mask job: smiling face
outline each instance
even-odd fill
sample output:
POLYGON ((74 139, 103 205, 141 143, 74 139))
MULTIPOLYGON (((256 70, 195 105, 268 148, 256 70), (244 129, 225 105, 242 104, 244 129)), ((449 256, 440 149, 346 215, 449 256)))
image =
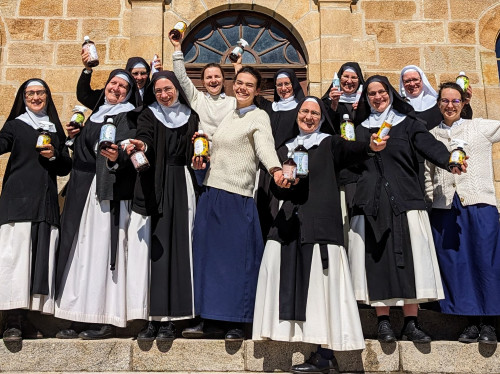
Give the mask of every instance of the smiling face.
POLYGON ((389 94, 387 90, 383 84, 379 82, 373 82, 368 85, 367 92, 368 99, 370 106, 380 113, 384 112, 384 111, 390 104, 390 99, 389 94))
POLYGON ((407 71, 403 76, 403 85, 407 95, 413 98, 419 96, 423 90, 423 86, 420 74, 416 71, 407 71))
POLYGON ((253 75, 247 72, 243 72, 238 74, 235 78, 233 86, 233 90, 237 101, 237 107, 242 108, 246 107, 252 104, 255 97, 260 91, 257 87, 257 78, 253 75))
POLYGON ((131 75, 133 76, 136 82, 139 89, 141 89, 145 86, 148 76, 147 69, 145 68, 134 68, 130 70, 131 75))
POLYGON ((220 68, 216 67, 209 67, 205 69, 203 77, 203 84, 207 91, 211 95, 217 95, 221 93, 223 87, 224 79, 220 68))
POLYGON ((170 106, 176 102, 178 96, 178 92, 173 83, 169 79, 165 78, 161 78, 156 81, 154 87, 155 96, 157 101, 161 104, 165 106, 170 106))
POLYGON ((26 87, 25 92, 25 103, 29 110, 35 113, 38 113, 43 110, 46 106, 47 100, 47 96, 45 87, 40 85, 26 87))
POLYGON ((119 77, 115 76, 108 83, 105 88, 105 96, 107 100, 110 104, 117 104, 123 102, 125 99, 129 90, 129 85, 127 81, 119 77))
POLYGON ((350 71, 345 70, 342 74, 340 78, 340 86, 342 91, 346 94, 352 94, 356 92, 359 86, 359 78, 357 74, 351 71, 350 71))
POLYGON ((293 89, 291 81, 289 77, 284 77, 282 78, 278 78, 276 81, 276 87, 278 95, 283 99, 286 99, 294 95, 293 89))
POLYGON ((445 88, 441 90, 440 97, 439 108, 443 116, 443 120, 446 125, 451 126, 456 120, 460 119, 460 115, 462 110, 464 106, 462 99, 461 94, 458 90, 451 88, 445 88))
POLYGON ((321 118, 321 109, 319 105, 316 101, 305 101, 302 105, 298 113, 297 117, 297 121, 299 128, 303 133, 307 134, 312 133, 319 127, 321 118))

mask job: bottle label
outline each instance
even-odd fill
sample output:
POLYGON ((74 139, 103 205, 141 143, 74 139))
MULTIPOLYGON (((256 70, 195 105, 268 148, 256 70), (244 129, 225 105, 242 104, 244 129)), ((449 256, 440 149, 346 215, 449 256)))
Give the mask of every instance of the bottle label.
POLYGON ((463 160, 465 159, 465 155, 463 151, 457 149, 453 151, 450 156, 450 163, 454 163, 463 164, 463 160))
POLYGON ((116 129, 117 128, 113 125, 106 124, 102 126, 100 134, 100 143, 105 142, 115 143, 116 129))
POLYGON ((284 166, 283 164, 283 174, 284 178, 289 179, 287 180, 293 181, 296 179, 297 167, 293 165, 289 165, 285 164, 284 166))
POLYGON ((243 54, 243 49, 239 46, 238 46, 234 48, 232 52, 232 54, 236 55, 237 56, 239 54, 243 54))
POLYGON ((186 26, 187 26, 184 22, 180 21, 182 22, 178 22, 174 25, 173 29, 175 29, 181 32, 184 32, 186 30, 186 26))
POLYGON ((459 76, 456 80, 456 83, 461 87, 463 91, 466 91, 469 85, 469 81, 467 77, 463 76, 459 76))
POLYGON ((79 124, 80 126, 83 125, 84 119, 85 119, 83 115, 80 113, 74 113, 71 118, 70 122, 73 122, 79 124))
POLYGON ((389 127, 383 127, 380 132, 379 137, 379 138, 383 139, 382 138, 388 135, 391 128, 389 127))
POLYGON ((199 137, 195 139, 194 144, 194 156, 207 156, 208 154, 208 141, 203 137, 199 137))
POLYGON ((350 141, 354 141, 355 139, 355 134, 354 127, 353 123, 349 121, 346 121, 341 124, 341 135, 345 137, 346 139, 350 141))
POLYGON ((294 152, 294 160, 297 165, 296 175, 299 176, 306 176, 308 173, 308 153, 299 151, 294 152))
POLYGON ((334 78, 332 81, 332 87, 339 88, 340 86, 340 82, 339 78, 334 78))
POLYGON ((95 44, 91 43, 88 43, 84 45, 86 49, 89 54, 90 58, 90 61, 97 60, 98 60, 98 56, 97 51, 95 44))
POLYGON ((45 134, 40 134, 37 139, 36 147, 43 147, 49 144, 50 144, 51 140, 50 136, 49 136, 45 134))

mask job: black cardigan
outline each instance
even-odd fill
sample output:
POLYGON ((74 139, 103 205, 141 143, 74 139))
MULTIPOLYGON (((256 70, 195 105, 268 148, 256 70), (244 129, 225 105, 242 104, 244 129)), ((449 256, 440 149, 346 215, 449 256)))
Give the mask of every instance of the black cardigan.
POLYGON ((84 73, 84 69, 83 69, 77 83, 76 94, 78 101, 82 104, 88 108, 95 108, 104 91, 104 89, 93 90, 91 87, 91 81, 92 73, 88 74, 84 73))

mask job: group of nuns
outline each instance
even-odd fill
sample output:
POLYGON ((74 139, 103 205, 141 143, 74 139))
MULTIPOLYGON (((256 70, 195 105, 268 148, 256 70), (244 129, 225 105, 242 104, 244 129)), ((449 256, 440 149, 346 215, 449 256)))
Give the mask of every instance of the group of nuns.
MULTIPOLYGON (((488 210, 489 227, 487 249, 449 235, 463 214, 476 214, 460 224, 483 228, 479 213, 471 208, 486 203, 460 198, 465 189, 448 192, 446 203, 431 202, 447 186, 466 185, 464 172, 480 168, 473 156, 460 166, 450 166, 451 132, 460 130, 475 147, 481 147, 466 128, 472 114, 469 104, 471 91, 465 92, 453 82, 445 84, 436 92, 421 69, 412 65, 402 69, 399 93, 385 76, 374 75, 365 80, 357 62, 347 62, 339 69, 340 87, 330 87, 322 99, 306 95, 292 69, 281 69, 274 75, 274 101, 259 97, 261 78, 257 69, 235 63, 234 97, 224 93, 224 72, 219 64, 208 64, 200 74, 205 91, 198 91, 186 73, 180 41, 172 39, 174 71, 159 70, 150 77, 150 65, 141 57, 130 58, 125 69, 112 70, 103 89, 91 90, 92 69, 88 65, 88 56, 82 52, 83 69, 77 87, 78 100, 93 111, 81 129, 67 124, 65 135, 47 83, 33 78, 20 85, 8 120, 0 131, 0 153, 10 152, 0 199, 0 310, 6 310, 4 342, 28 339, 26 310, 35 310, 73 322, 55 336, 62 338, 102 339, 115 336, 115 329, 137 319, 147 321, 137 341, 171 341, 181 334, 186 338, 224 338, 228 341, 243 341, 253 321, 252 339, 316 343, 319 347, 304 363, 291 367, 293 373, 325 372, 338 369, 333 350, 365 349, 357 302, 376 307, 378 340, 385 343, 397 340, 389 319, 390 306, 401 306, 405 317, 400 338, 422 344, 432 341, 416 321, 420 303, 438 300, 443 312, 471 317, 459 340, 467 342, 497 343, 491 316, 499 315, 500 263, 498 213, 488 210), (280 167, 300 142, 308 150, 308 176, 288 182, 280 167), (210 142, 211 158, 193 157, 193 141, 201 129, 210 142), (98 146, 101 129, 110 117, 116 127, 116 142, 105 149, 98 146), (348 141, 339 135, 344 113, 354 122, 356 141, 348 141), (137 173, 129 157, 139 150, 149 159, 150 169, 137 173), (60 218, 56 177, 72 172, 63 192, 65 202, 60 218), (389 135, 379 140, 377 133, 389 115, 394 118, 389 135), (35 147, 43 129, 52 139, 41 151, 35 147), (177 333, 174 320, 192 320, 189 327, 177 333)), ((491 144, 500 140, 500 123, 483 120, 478 134, 491 144)))

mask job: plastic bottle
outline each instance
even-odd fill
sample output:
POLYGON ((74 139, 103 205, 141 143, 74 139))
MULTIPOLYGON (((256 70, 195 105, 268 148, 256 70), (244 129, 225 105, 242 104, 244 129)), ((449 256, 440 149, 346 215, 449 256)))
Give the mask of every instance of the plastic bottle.
POLYGON ((300 178, 305 177, 307 176, 309 171, 308 168, 308 152, 306 148, 303 146, 304 142, 301 138, 298 141, 298 146, 295 148, 293 157, 295 162, 297 166, 297 169, 296 176, 300 178))
POLYGON ((89 59, 87 63, 89 67, 95 67, 99 65, 99 60, 97 50, 95 44, 90 40, 89 36, 84 36, 84 41, 82 45, 82 49, 87 52, 89 53, 89 59))
POLYGON ((335 88, 340 89, 340 80, 338 76, 337 72, 335 72, 332 82, 332 88, 335 88))
POLYGON ((134 147, 131 152, 130 157, 131 160, 137 172, 141 172, 146 170, 150 168, 150 164, 148 160, 143 151, 139 151, 134 147))
POLYGON ((203 130, 198 130, 199 137, 198 135, 194 140, 194 156, 197 157, 202 157, 206 160, 208 158, 209 154, 209 144, 208 140, 204 135, 204 134, 203 130))
POLYGON ((384 137, 388 135, 390 130, 392 127, 392 123, 394 119, 394 113, 390 112, 386 118, 384 122, 377 133, 377 139, 375 139, 376 143, 381 142, 384 137))
POLYGON ((154 65, 155 65, 155 61, 158 59, 158 55, 156 54, 155 54, 152 60, 150 65, 151 67, 151 75, 152 75, 160 70, 156 69, 154 65))
POLYGON ((355 103, 359 103, 359 101, 361 97, 363 89, 363 85, 361 84, 360 84, 356 93, 355 99, 355 103))
POLYGON ((452 139, 451 145, 454 146, 456 145, 456 148, 452 150, 451 154, 450 155, 449 163, 448 167, 451 168, 456 167, 461 168, 465 159, 466 155, 464 148, 468 143, 460 139, 452 139))
POLYGON ((351 141, 355 141, 355 135, 354 124, 350 119, 348 114, 344 114, 343 117, 343 121, 340 125, 340 127, 341 135, 347 140, 351 141))
POLYGON ((101 150, 112 147, 110 146, 115 143, 116 135, 116 127, 113 123, 113 119, 112 117, 108 117, 105 124, 101 127, 101 129, 99 141, 99 147, 101 150))
POLYGON ((288 181, 293 183, 295 181, 297 173, 297 165, 294 160, 293 157, 293 152, 289 150, 288 155, 288 159, 284 162, 282 167, 284 179, 285 177, 288 181))
POLYGON ((85 118, 84 114, 87 109, 86 107, 78 105, 74 105, 76 106, 72 109, 73 114, 70 120, 70 126, 74 127, 75 128, 82 128, 85 120, 85 118))
POLYGON ((175 24, 173 28, 169 33, 170 36, 171 34, 172 39, 177 41, 180 40, 181 36, 181 34, 185 32, 187 28, 187 24, 185 22, 181 21, 175 24))
POLYGON ((238 46, 234 48, 230 55, 229 54, 229 59, 234 63, 236 63, 239 57, 239 54, 243 54, 244 50, 244 48, 248 46, 248 41, 247 43, 244 39, 240 39, 237 43, 238 46))
POLYGON ((464 92, 466 92, 469 86, 469 79, 466 75, 465 72, 461 71, 457 77, 456 79, 456 83, 461 87, 464 92))

